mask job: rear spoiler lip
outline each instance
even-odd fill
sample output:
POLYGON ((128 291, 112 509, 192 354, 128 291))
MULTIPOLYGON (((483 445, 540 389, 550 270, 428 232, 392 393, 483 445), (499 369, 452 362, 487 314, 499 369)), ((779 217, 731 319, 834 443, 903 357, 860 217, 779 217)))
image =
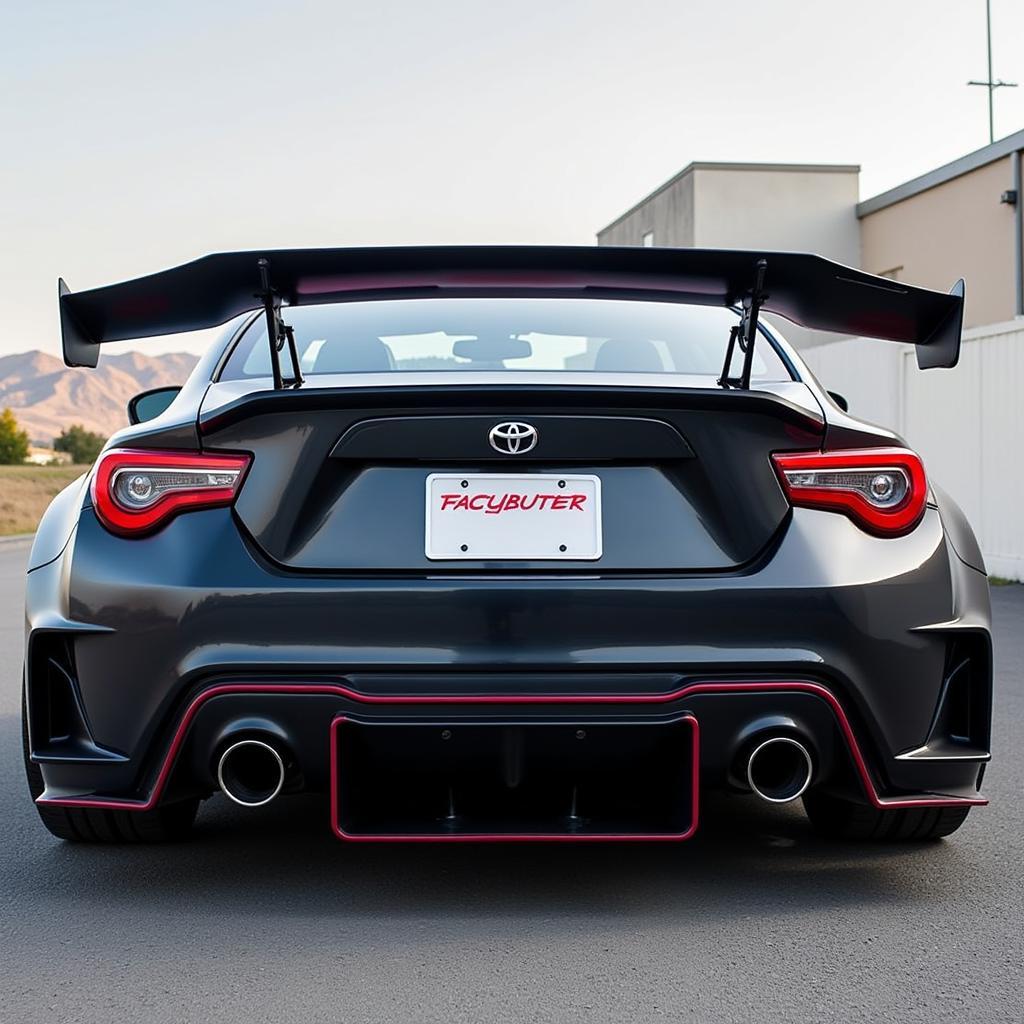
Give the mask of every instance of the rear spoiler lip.
POLYGON ((684 399, 687 408, 712 410, 726 408, 734 412, 764 413, 770 410, 793 426, 823 438, 829 424, 805 383, 786 382, 806 391, 809 404, 800 404, 792 397, 769 390, 727 391, 717 387, 674 389, 636 384, 622 385, 540 382, 467 383, 459 382, 376 384, 314 387, 281 391, 267 387, 265 379, 229 382, 233 386, 227 394, 217 394, 225 385, 215 385, 206 391, 197 423, 200 436, 206 436, 252 416, 294 410, 337 410, 341 398, 345 409, 380 409, 383 402, 401 395, 403 407, 415 409, 443 404, 450 409, 478 407, 481 395, 496 404, 511 404, 526 411, 536 406, 545 410, 556 404, 562 409, 593 408, 595 401, 613 395, 615 401, 627 401, 632 408, 658 410, 684 399))
POLYGON ((730 306, 740 304, 749 295, 758 261, 768 263, 761 311, 778 315, 805 328, 916 344, 920 367, 955 366, 959 355, 963 310, 963 281, 948 294, 877 277, 809 253, 627 247, 476 246, 275 250, 217 253, 165 271, 113 285, 74 293, 60 279, 58 293, 64 359, 68 366, 96 367, 101 344, 215 327, 262 305, 258 260, 268 260, 272 290, 286 306, 375 298, 432 295, 614 296, 730 306))

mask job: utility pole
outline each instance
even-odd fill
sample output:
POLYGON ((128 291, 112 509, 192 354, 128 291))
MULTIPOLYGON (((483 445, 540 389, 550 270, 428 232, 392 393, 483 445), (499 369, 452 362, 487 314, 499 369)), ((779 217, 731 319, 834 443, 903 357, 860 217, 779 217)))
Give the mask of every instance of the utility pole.
POLYGON ((971 86, 985 86, 988 90, 988 105, 990 145, 994 140, 994 113, 993 94, 996 89, 1002 87, 1017 87, 1017 83, 993 79, 992 62, 991 0, 986 0, 987 40, 987 81, 970 80, 967 84, 971 86))

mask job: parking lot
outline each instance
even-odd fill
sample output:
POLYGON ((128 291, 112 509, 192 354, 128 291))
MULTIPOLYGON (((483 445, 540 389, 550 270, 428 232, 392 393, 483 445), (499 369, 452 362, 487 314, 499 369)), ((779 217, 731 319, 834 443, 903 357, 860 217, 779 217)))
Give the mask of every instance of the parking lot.
POLYGON ((422 847, 343 846, 329 835, 324 801, 298 797, 247 813, 218 797, 203 806, 193 841, 166 847, 76 847, 53 840, 37 821, 23 778, 18 717, 22 631, 21 593, 27 544, 0 544, 0 793, 3 827, 0 843, 0 1018, 6 1021, 346 1021, 621 1021, 657 1019, 712 1021, 1021 1021, 1024 1000, 1024 816, 1020 738, 1024 729, 1024 585, 993 590, 996 637, 995 759, 985 780, 991 807, 978 809, 951 839, 933 845, 880 847, 833 844, 814 838, 798 808, 770 809, 748 797, 710 803, 697 839, 682 846, 422 847))

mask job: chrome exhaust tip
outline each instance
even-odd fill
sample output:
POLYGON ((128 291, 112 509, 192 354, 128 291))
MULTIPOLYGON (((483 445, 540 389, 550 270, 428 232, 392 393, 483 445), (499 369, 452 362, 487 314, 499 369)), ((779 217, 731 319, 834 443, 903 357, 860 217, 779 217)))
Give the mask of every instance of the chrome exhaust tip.
POLYGON ((800 797, 812 782, 813 764, 810 753, 804 744, 789 736, 773 736, 757 744, 749 755, 746 770, 746 778, 751 790, 766 802, 781 804, 790 802, 800 797))
POLYGON ((268 804, 281 792, 285 778, 285 765, 282 756, 275 747, 264 741, 253 739, 244 739, 233 743, 225 749, 218 762, 216 775, 219 787, 228 798, 240 806, 252 808, 268 804))

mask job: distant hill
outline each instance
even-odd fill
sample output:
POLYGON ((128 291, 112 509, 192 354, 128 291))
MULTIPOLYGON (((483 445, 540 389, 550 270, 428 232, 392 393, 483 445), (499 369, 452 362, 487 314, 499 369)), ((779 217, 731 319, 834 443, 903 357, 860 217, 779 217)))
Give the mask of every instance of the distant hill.
POLYGON ((11 407, 23 429, 27 430, 33 443, 47 445, 70 424, 77 423, 106 437, 127 424, 126 406, 129 399, 141 391, 160 386, 184 383, 199 358, 186 352, 151 356, 133 352, 117 355, 101 355, 97 370, 69 369, 58 359, 38 350, 6 356, 0 356, 0 409, 11 407))

